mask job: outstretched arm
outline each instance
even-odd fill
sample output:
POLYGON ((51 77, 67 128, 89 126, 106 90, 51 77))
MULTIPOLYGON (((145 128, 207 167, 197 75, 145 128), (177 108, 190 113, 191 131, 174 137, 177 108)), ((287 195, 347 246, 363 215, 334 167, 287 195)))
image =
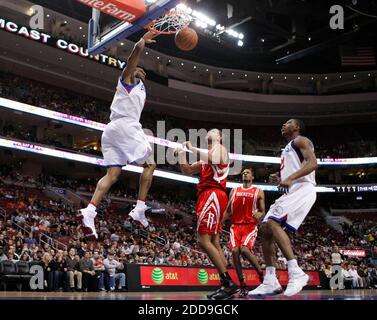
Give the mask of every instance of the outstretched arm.
POLYGON ((135 82, 134 77, 134 73, 139 63, 140 57, 144 49, 145 45, 146 44, 155 43, 156 41, 152 39, 158 35, 149 31, 136 43, 127 61, 127 65, 125 69, 123 70, 122 75, 122 79, 128 84, 132 84, 135 82))
POLYGON ((224 146, 220 144, 216 145, 214 148, 209 151, 200 149, 192 146, 191 142, 188 141, 183 143, 183 146, 198 156, 199 156, 200 160, 204 161, 205 163, 216 164, 216 165, 221 164, 227 164, 229 161, 229 157, 228 152, 224 146))

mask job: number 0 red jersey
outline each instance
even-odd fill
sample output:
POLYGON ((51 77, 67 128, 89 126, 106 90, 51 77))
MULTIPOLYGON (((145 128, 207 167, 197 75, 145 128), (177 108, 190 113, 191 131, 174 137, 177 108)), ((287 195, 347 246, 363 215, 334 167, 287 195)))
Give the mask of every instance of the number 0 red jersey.
POLYGON ((232 201, 231 205, 232 215, 232 224, 253 224, 257 225, 259 221, 252 216, 257 209, 257 202, 259 190, 258 188, 252 186, 252 187, 245 189, 241 186, 236 188, 233 193, 233 198, 229 201, 232 201))

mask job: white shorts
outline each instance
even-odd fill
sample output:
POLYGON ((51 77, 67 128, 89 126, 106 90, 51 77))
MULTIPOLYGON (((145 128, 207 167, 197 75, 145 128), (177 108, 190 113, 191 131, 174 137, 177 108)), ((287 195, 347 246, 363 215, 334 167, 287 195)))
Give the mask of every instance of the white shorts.
POLYGON ((266 223, 270 219, 280 222, 288 230, 296 232, 314 204, 316 200, 316 193, 315 186, 310 183, 297 183, 290 188, 289 193, 283 195, 275 201, 264 218, 262 223, 266 223))
POLYGON ((102 135, 101 143, 105 166, 109 167, 124 166, 129 163, 140 162, 149 158, 153 152, 152 148, 149 143, 140 123, 130 122, 130 120, 125 118, 119 118, 109 123, 106 127, 102 135))

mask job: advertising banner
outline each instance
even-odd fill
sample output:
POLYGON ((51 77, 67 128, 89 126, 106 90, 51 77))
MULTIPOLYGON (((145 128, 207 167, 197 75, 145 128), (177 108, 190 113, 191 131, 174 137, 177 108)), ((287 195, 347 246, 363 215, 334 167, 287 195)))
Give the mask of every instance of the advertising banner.
MULTIPOLYGON (((181 267, 138 265, 128 265, 127 273, 128 271, 129 286, 128 290, 133 291, 146 289, 157 290, 182 290, 211 290, 211 287, 218 287, 220 284, 220 278, 216 268, 196 267, 181 267)), ((255 287, 260 284, 259 277, 255 270, 251 269, 245 269, 243 270, 246 283, 251 287, 255 287)), ((317 287, 321 286, 320 277, 319 272, 306 272, 310 276, 309 287, 317 287)), ((277 270, 277 276, 282 286, 287 285, 288 281, 288 275, 287 271, 277 270)), ((237 279, 235 268, 228 271, 233 279, 237 279)))

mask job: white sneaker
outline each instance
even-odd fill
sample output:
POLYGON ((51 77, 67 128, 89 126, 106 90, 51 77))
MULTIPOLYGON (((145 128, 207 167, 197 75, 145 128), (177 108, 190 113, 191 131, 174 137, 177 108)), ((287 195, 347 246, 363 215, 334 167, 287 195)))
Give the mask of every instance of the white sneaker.
POLYGON ((85 236, 85 237, 98 239, 98 235, 95 228, 95 224, 94 219, 96 215, 96 213, 91 210, 87 208, 85 208, 79 210, 79 215, 78 213, 77 218, 81 223, 81 228, 85 236))
POLYGON ((291 272, 293 273, 289 273, 289 281, 286 289, 284 293, 285 296, 292 296, 300 292, 307 284, 309 280, 309 276, 307 274, 299 272, 291 272))
POLYGON ((250 297, 255 296, 260 296, 275 295, 279 294, 283 292, 283 290, 277 278, 265 278, 262 284, 260 285, 255 289, 251 291, 250 290, 248 294, 250 297))
POLYGON ((129 213, 129 217, 131 217, 135 222, 139 223, 145 227, 145 228, 148 227, 149 223, 145 215, 145 211, 146 211, 148 207, 146 206, 142 207, 136 207, 129 213))

